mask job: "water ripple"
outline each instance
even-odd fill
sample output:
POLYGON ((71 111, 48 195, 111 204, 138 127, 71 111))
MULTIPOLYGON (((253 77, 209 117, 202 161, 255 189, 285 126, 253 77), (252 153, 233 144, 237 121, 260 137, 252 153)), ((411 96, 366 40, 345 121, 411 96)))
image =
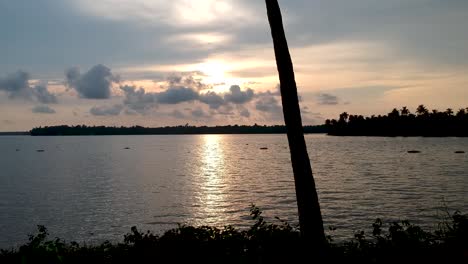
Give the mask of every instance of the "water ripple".
MULTIPOLYGON (((98 242, 105 240, 119 240, 133 225, 159 233, 180 223, 217 226, 232 225, 245 228, 252 224, 248 209, 253 202, 263 210, 266 219, 274 221, 275 216, 297 225, 297 218, 294 185, 286 137, 282 135, 199 135, 193 136, 47 137, 1 137, 0 180, 0 248, 27 241, 27 234, 33 232, 37 224, 47 225, 52 236, 81 241, 98 242), (47 155, 39 155, 35 149, 47 149, 47 155), (124 151, 124 147, 130 147, 131 151, 124 151)), ((453 154, 457 150, 468 150, 468 138, 393 138, 329 137, 321 135, 307 135, 306 138, 326 228, 331 225, 338 229, 334 233, 336 238, 351 237, 354 231, 366 228, 378 217, 389 220, 409 219, 426 227, 431 227, 444 216, 446 208, 468 212, 468 155, 453 154), (420 154, 408 154, 409 149, 420 149, 420 154)))

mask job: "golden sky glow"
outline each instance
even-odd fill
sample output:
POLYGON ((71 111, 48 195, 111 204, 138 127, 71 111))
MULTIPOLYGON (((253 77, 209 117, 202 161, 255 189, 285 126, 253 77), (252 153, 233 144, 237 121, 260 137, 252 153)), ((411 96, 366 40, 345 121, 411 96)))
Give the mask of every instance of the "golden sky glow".
MULTIPOLYGON (((0 82, 4 87, 0 87, 0 130, 26 130, 33 126, 49 124, 105 124, 172 125, 190 122, 199 124, 262 123, 283 123, 279 114, 278 80, 272 44, 263 1, 238 0, 166 0, 83 0, 69 1, 39 0, 30 2, 27 9, 15 0, 2 3, 7 8, 0 8, 0 35, 11 36, 0 43, 0 82), (54 114, 33 112, 38 106, 55 110, 54 114), (126 85, 135 91, 130 101, 122 87, 126 85), (38 91, 54 98, 56 102, 44 102, 38 91), (71 83, 65 73, 75 73, 76 81, 71 83), (37 10, 41 10, 41 23, 37 23, 37 10), (162 104, 156 97, 162 93, 165 97, 162 104), (100 115, 90 112, 93 108, 102 110, 100 115), (93 89, 100 90, 101 97, 96 98, 93 89), (36 90, 37 86, 44 86, 46 90, 36 90), (211 92, 211 98, 201 98, 211 92), (69 71, 76 66, 78 71, 69 71), (12 83, 17 86, 5 87, 12 83)), ((395 107, 408 106, 410 110, 420 104, 426 104, 428 108, 459 108, 467 106, 468 37, 466 33, 468 2, 431 0, 423 1, 309 1, 280 1, 300 95, 305 118, 310 124, 320 124, 327 118, 335 118, 343 111, 358 114, 385 114, 395 107)))

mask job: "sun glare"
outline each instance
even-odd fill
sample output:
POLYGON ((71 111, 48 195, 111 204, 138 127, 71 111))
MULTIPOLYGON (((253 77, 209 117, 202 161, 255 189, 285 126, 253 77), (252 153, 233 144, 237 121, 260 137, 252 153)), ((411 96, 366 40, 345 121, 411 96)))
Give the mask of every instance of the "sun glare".
POLYGON ((220 190, 226 185, 226 181, 225 177, 227 168, 226 169, 225 159, 222 141, 223 141, 223 135, 204 135, 199 137, 202 147, 202 151, 200 157, 200 169, 198 177, 202 177, 199 198, 199 202, 201 206, 198 212, 194 212, 196 216, 198 214, 200 218, 209 214, 210 217, 204 218, 204 222, 213 225, 218 225, 227 221, 220 213, 220 208, 225 208, 226 202, 226 195, 220 190))
POLYGON ((227 65, 221 62, 207 62, 198 65, 198 70, 199 70, 205 74, 210 79, 216 82, 216 81, 220 81, 224 79, 225 77, 225 73, 227 69, 227 65))

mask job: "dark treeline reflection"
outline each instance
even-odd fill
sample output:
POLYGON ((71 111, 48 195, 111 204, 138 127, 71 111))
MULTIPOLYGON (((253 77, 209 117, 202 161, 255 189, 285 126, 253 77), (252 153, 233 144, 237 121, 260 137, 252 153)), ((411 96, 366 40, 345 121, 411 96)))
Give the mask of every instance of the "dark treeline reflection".
POLYGON ((413 115, 406 106, 399 110, 395 108, 387 115, 366 117, 359 115, 350 115, 345 112, 340 115, 338 120, 326 120, 326 125, 329 135, 342 136, 423 136, 444 137, 449 136, 464 137, 468 137, 468 107, 465 109, 459 109, 456 113, 450 108, 444 111, 434 110, 430 111, 423 105, 419 105, 413 115))
MULTIPOLYGON (((286 133, 286 127, 281 125, 263 126, 256 124, 252 126, 242 125, 214 126, 215 127, 202 126, 190 126, 188 125, 180 126, 149 128, 139 126, 127 127, 88 126, 83 125, 71 126, 50 126, 34 128, 29 132, 33 136, 86 135, 150 135, 187 134, 279 134, 286 133)), ((304 126, 304 133, 327 133, 325 125, 321 125, 317 126, 304 126)))

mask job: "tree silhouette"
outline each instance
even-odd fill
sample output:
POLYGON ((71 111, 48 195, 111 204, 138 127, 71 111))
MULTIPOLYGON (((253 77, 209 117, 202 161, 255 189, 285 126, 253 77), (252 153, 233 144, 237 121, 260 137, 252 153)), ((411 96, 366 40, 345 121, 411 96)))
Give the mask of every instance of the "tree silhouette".
POLYGON ((419 115, 428 115, 429 113, 428 109, 423 105, 422 104, 418 106, 416 110, 416 113, 419 115))
POLYGON ((431 136, 444 137, 449 136, 468 137, 468 111, 462 108, 454 115, 453 109, 449 108, 443 112, 434 109, 430 113, 424 105, 419 105, 416 111, 417 115, 411 114, 409 110, 404 106, 401 110, 401 114, 395 107, 391 112, 386 115, 373 116, 364 118, 363 116, 351 115, 345 112, 339 115, 338 120, 326 120, 325 124, 329 135, 352 136, 431 136))
POLYGON ((295 183, 296 195, 298 207, 300 228, 302 238, 317 248, 322 246, 325 242, 325 238, 321 213, 314 179, 304 137, 300 110, 293 66, 284 30, 280 8, 277 0, 266 0, 267 13, 272 35, 277 66, 280 82, 280 90, 282 99, 283 111, 291 157, 295 183))
POLYGON ((404 116, 408 116, 410 113, 409 109, 405 106, 403 107, 402 107, 401 111, 401 115, 404 116))
POLYGON ((347 114, 349 113, 345 112, 341 114, 340 113, 339 122, 347 122, 348 120, 349 115, 347 114))
POLYGON ((446 114, 450 116, 453 115, 454 112, 453 111, 451 108, 447 108, 445 112, 446 114))

